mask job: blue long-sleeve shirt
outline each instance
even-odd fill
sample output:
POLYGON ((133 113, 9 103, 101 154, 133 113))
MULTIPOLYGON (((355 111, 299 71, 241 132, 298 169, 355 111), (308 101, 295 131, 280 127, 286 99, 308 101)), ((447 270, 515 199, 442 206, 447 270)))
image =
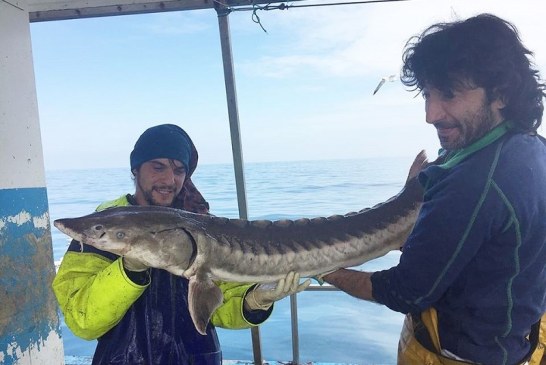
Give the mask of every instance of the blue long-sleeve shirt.
POLYGON ((461 357, 483 364, 503 365, 516 363, 529 351, 529 343, 525 338, 533 324, 539 320, 546 309, 546 147, 542 137, 512 132, 508 124, 502 124, 477 142, 449 157, 443 165, 428 167, 419 177, 425 188, 424 203, 413 231, 404 246, 399 266, 372 274, 373 297, 379 302, 396 311, 418 313, 432 306, 437 310, 441 346, 461 357))

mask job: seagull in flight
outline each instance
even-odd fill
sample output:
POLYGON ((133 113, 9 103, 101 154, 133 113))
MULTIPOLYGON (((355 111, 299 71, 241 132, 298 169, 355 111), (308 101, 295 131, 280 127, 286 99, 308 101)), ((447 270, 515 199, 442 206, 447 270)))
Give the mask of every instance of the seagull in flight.
POLYGON ((373 90, 373 94, 374 96, 386 81, 391 82, 395 82, 398 75, 394 74, 388 76, 382 77, 379 83, 376 87, 374 91, 373 90))

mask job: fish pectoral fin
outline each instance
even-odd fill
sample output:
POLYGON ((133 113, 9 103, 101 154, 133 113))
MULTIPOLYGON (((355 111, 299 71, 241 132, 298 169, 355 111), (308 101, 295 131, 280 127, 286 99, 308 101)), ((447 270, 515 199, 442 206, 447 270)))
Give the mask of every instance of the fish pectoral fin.
POLYGON ((223 295, 221 291, 210 278, 203 279, 195 275, 189 278, 189 309, 190 315, 197 330, 201 335, 206 335, 206 328, 214 311, 222 304, 223 299, 223 295))

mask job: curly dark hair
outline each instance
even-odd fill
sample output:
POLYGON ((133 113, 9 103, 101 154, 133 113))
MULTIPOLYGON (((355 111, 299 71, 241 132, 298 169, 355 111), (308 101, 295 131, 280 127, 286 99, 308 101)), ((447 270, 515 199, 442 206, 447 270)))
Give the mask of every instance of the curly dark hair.
POLYGON ((534 54, 523 46, 516 27, 511 23, 491 14, 481 14, 466 20, 435 24, 426 29, 421 35, 410 38, 404 49, 401 79, 404 85, 420 91, 425 87, 432 87, 447 93, 458 88, 470 85, 484 88, 489 101, 500 98, 506 106, 501 111, 504 118, 513 121, 522 131, 535 132, 541 124, 544 106, 545 86, 530 59, 534 54))

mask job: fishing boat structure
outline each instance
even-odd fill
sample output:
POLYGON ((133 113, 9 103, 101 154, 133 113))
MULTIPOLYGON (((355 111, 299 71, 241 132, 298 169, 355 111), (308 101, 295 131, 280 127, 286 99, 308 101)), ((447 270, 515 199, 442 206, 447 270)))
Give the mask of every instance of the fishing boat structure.
MULTIPOLYGON (((230 0, 219 2, 208 0, 65 0, 0 0, 0 268, 0 363, 5 365, 42 364, 89 364, 91 359, 64 355, 58 308, 50 284, 55 274, 55 265, 53 258, 46 183, 29 23, 70 19, 204 9, 214 9, 218 17, 232 148, 240 219, 248 219, 244 174, 229 26, 229 8, 278 2, 258 0, 230 0)), ((291 297, 293 352, 292 363, 299 363, 296 296, 291 297)), ((251 330, 254 359, 245 363, 262 363, 259 328, 251 330)), ((331 287, 314 287, 310 290, 335 290, 331 287)), ((246 362, 227 361, 226 365, 241 364, 246 362)))

